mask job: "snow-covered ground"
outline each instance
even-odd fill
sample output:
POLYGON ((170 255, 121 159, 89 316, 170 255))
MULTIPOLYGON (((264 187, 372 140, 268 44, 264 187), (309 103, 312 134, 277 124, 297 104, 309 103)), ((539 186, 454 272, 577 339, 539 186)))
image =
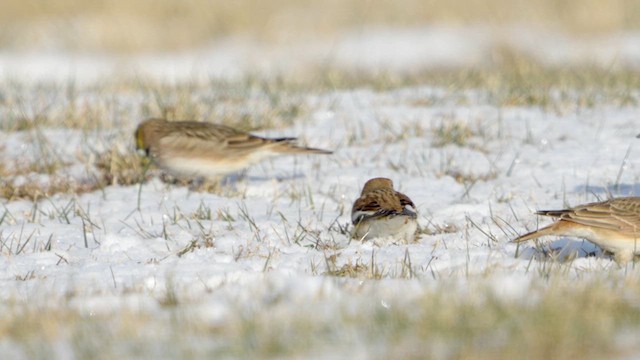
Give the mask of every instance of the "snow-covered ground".
MULTIPOLYGON (((168 319, 166 303, 173 302, 193 325, 224 329, 244 319, 274 310, 273 319, 303 318, 316 323, 332 318, 371 316, 391 308, 413 314, 405 305, 442 288, 472 302, 475 287, 489 287, 497 297, 530 301, 531 286, 547 276, 550 259, 541 249, 563 249, 559 262, 568 283, 609 274, 612 279, 638 278, 638 270, 633 263, 621 268, 594 246, 580 239, 548 238, 544 246, 510 244, 509 240, 548 221, 531 215, 535 209, 560 208, 611 196, 640 194, 638 159, 640 152, 640 108, 596 101, 591 107, 569 104, 562 108, 514 107, 493 103, 481 89, 457 93, 428 85, 380 92, 364 89, 298 94, 298 99, 305 111, 291 127, 265 130, 256 134, 298 136, 306 145, 335 150, 332 156, 281 157, 252 167, 220 194, 199 192, 153 179, 141 185, 115 186, 77 195, 57 194, 34 202, 27 200, 0 201, 0 297, 2 304, 27 304, 34 307, 73 309, 88 317, 131 312, 154 318, 141 330, 152 345, 140 350, 144 356, 180 356, 187 345, 171 347, 167 328, 179 320, 168 319), (391 178, 399 190, 411 197, 417 206, 422 233, 414 244, 381 246, 351 240, 344 230, 349 226, 351 206, 367 179, 380 176, 391 178), (446 137, 457 129, 466 135, 457 143, 446 137)), ((380 66, 391 68, 445 64, 466 67, 488 55, 491 41, 520 42, 513 33, 498 40, 487 29, 413 29, 376 31, 347 36, 334 44, 332 59, 345 66, 380 66)), ((53 153, 67 165, 66 172, 77 181, 91 181, 96 172, 90 163, 78 163, 79 154, 112 147, 131 148, 133 130, 140 119, 136 110, 136 94, 96 92, 89 86, 78 89, 78 97, 90 102, 103 95, 125 104, 120 114, 111 115, 117 127, 101 132, 52 128, 0 133, 0 155, 5 165, 20 157, 34 162, 44 153, 53 153), (45 151, 36 143, 39 136, 49 142, 45 151)), ((174 81, 186 73, 192 79, 214 68, 226 75, 247 71, 263 53, 268 68, 295 50, 244 48, 236 44, 199 54, 155 56, 125 61, 135 69, 174 81)), ((104 57, 33 56, 1 54, 0 69, 4 78, 64 81, 74 76, 86 84, 118 70, 121 60, 104 57)), ((541 35, 539 39, 523 36, 522 47, 553 62, 572 62, 589 55, 602 62, 617 61, 638 65, 640 36, 619 36, 621 47, 614 47, 608 39, 586 41, 541 35), (601 41, 612 47, 600 48, 601 41)), ((359 358, 401 354, 365 338, 357 338, 296 356, 328 358, 338 353, 359 358)), ((81 356, 73 336, 62 329, 49 350, 58 357, 81 356)), ((0 338, 0 352, 18 357, 35 356, 18 338, 0 338)), ((201 336, 191 354, 229 350, 214 336, 201 336)), ((425 356, 443 358, 456 355, 450 344, 439 343, 425 356)), ((311 58, 328 53, 315 45, 296 49, 311 58)), ((637 331, 625 345, 637 352, 637 331)), ((7 117, 12 105, 6 100, 2 111, 7 117)), ((131 356, 137 352, 126 346, 120 351, 131 356)), ((339 322, 327 331, 340 332, 339 322)), ((638 91, 629 96, 639 101, 638 91)))

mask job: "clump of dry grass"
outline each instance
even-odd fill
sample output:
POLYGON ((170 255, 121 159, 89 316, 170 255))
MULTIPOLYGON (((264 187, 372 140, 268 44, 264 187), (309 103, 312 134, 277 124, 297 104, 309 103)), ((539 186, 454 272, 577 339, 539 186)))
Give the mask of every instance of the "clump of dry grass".
POLYGON ((442 147, 449 144, 460 146, 465 146, 470 138, 474 135, 467 123, 455 121, 443 121, 440 125, 433 130, 434 139, 433 144, 436 147, 442 147))
POLYGON ((76 179, 64 174, 55 174, 57 175, 48 176, 46 180, 40 179, 36 176, 11 176, 0 179, 0 197, 8 200, 25 199, 36 201, 40 199, 49 197, 55 194, 63 193, 70 194, 81 194, 91 192, 103 188, 100 184, 90 179, 76 179))
POLYGON ((3 179, 0 183, 0 197, 8 200, 23 199, 37 200, 41 198, 49 196, 51 194, 70 191, 70 187, 63 182, 57 182, 54 184, 43 185, 40 181, 29 181, 16 185, 11 181, 7 181, 7 179, 3 179))
MULTIPOLYGON (((337 266, 337 256, 334 254, 326 258, 326 275, 338 277, 345 277, 367 279, 382 279, 387 275, 387 271, 379 265, 372 263, 367 263, 359 259, 354 262, 349 261, 341 266, 337 266)), ((376 259, 373 256, 372 260, 376 259)))
POLYGON ((99 154, 96 159, 95 165, 101 176, 100 181, 104 186, 113 185, 128 185, 137 184, 144 181, 150 177, 147 171, 150 166, 148 159, 140 156, 133 152, 122 153, 115 149, 99 154))
POLYGON ((35 161, 28 161, 24 159, 15 159, 9 162, 4 163, 0 162, 0 197, 8 200, 23 199, 37 200, 58 193, 83 193, 95 190, 96 186, 90 181, 80 181, 65 174, 64 169, 68 164, 54 157, 41 156, 35 161))

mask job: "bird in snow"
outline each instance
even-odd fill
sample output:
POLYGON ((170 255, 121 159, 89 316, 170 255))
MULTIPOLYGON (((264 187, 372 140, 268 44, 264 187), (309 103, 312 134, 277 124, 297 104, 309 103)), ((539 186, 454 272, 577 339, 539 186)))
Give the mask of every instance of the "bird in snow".
POLYGON ((135 132, 136 149, 143 151, 157 166, 176 175, 216 178, 223 175, 236 172, 269 157, 290 154, 332 154, 332 151, 294 145, 296 138, 266 138, 253 135, 227 126, 205 122, 189 121, 169 121, 157 118, 151 118, 140 123, 135 132))
POLYGON ((385 178, 374 178, 366 181, 360 196, 353 205, 352 212, 352 222, 354 226, 353 235, 357 240, 366 240, 376 238, 390 238, 408 243, 414 240, 417 227, 417 212, 414 204, 408 196, 394 190, 392 180, 385 178))
POLYGON ((567 236, 583 238, 595 244, 604 250, 613 253, 615 261, 621 264, 626 263, 636 255, 640 255, 640 197, 622 197, 605 201, 585 204, 562 210, 545 210, 536 212, 536 214, 557 218, 558 220, 550 225, 516 238, 512 242, 518 243, 548 235, 567 236))

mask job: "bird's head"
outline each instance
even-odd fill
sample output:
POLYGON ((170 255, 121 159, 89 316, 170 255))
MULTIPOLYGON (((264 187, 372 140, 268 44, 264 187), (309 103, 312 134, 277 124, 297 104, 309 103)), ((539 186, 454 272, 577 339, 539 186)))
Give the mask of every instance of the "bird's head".
POLYGON ((139 124, 134 134, 136 146, 136 150, 149 157, 151 148, 157 146, 157 143, 166 129, 169 123, 164 119, 152 118, 146 120, 139 124))
POLYGON ((387 178, 383 178, 379 177, 381 178, 374 178, 367 181, 364 186, 362 191, 362 195, 363 195, 369 192, 380 189, 393 189, 393 181, 387 178))
POLYGON ((149 154, 149 147, 145 140, 145 133, 144 129, 142 125, 139 125, 134 134, 136 145, 136 150, 140 153, 146 156, 150 155, 149 154))

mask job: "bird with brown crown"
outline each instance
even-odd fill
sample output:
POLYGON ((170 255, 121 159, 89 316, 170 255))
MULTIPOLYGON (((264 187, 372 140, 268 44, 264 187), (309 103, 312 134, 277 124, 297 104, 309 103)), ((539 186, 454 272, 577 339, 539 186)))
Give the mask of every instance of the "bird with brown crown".
POLYGON ((393 182, 386 178, 373 178, 366 182, 360 196, 353 205, 352 212, 352 222, 354 226, 353 235, 357 240, 366 240, 376 238, 390 238, 408 243, 414 240, 417 227, 417 212, 414 204, 409 197, 393 189, 393 182))
POLYGON ((231 173, 236 172, 262 160, 275 156, 291 154, 332 154, 332 151, 294 145, 297 138, 266 138, 250 134, 227 126, 205 122, 189 121, 172 121, 156 118, 144 120, 135 131, 136 148, 143 151, 157 166, 178 176, 216 178, 231 173))
POLYGON ((563 210, 547 210, 535 212, 537 214, 557 218, 558 220, 552 224, 514 239, 512 242, 518 243, 548 235, 565 236, 583 238, 595 244, 604 250, 613 254, 616 261, 620 264, 626 263, 636 255, 640 255, 640 197, 622 197, 600 202, 590 203, 563 210))

